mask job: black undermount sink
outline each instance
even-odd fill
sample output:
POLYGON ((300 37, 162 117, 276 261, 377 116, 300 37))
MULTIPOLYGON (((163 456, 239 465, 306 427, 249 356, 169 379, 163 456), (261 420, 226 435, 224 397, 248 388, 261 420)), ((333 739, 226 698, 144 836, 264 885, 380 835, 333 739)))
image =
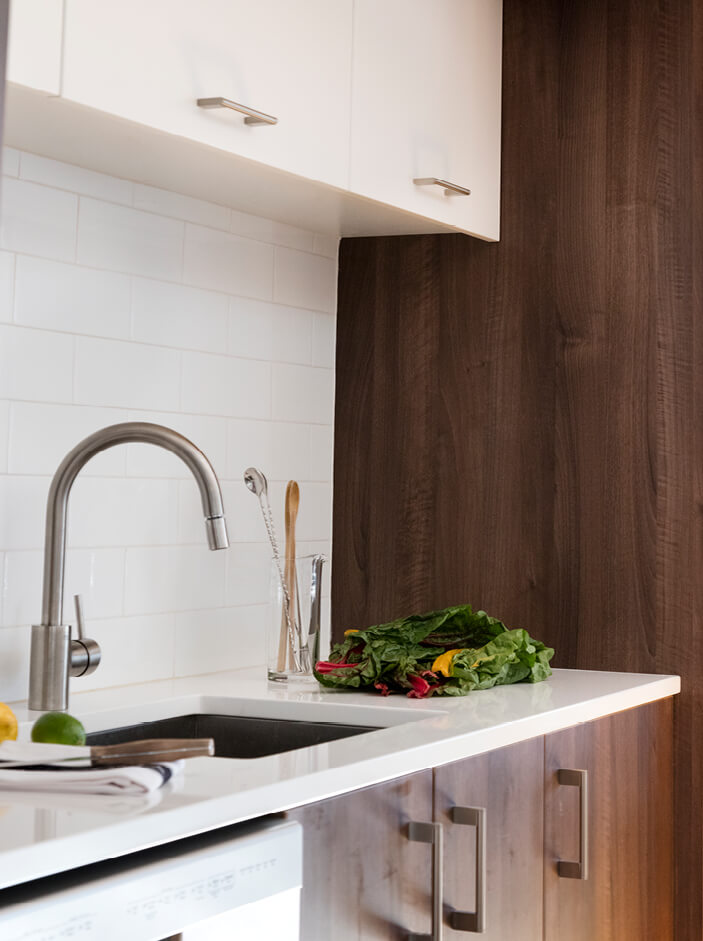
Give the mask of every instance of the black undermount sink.
POLYGON ((318 722, 209 714, 192 714, 183 716, 161 719, 92 733, 87 736, 88 745, 105 745, 152 738, 214 738, 216 757, 251 759, 272 755, 374 731, 377 727, 318 722))

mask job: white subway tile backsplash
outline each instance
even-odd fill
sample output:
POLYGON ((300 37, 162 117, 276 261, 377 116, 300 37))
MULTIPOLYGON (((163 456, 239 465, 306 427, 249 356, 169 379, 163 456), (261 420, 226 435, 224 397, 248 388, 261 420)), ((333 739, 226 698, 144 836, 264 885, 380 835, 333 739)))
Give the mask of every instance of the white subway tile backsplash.
POLYGON ((30 153, 23 153, 21 157, 19 176, 24 179, 84 195, 128 205, 132 202, 132 183, 127 181, 30 153))
POLYGON ((140 184, 134 184, 134 207, 166 216, 220 229, 227 231, 230 226, 230 210, 225 207, 169 191, 140 184))
POLYGON ((126 549, 125 576, 125 594, 124 601, 126 614, 140 614, 167 611, 181 611, 211 607, 218 608, 224 606, 226 552, 208 550, 203 526, 202 531, 202 545, 132 548, 126 549))
POLYGON ((15 256, 11 253, 0 251, 0 322, 11 322, 13 318, 14 285, 15 267, 15 256))
POLYGON ((25 626, 13 628, 9 627, 0 629, 0 687, 4 701, 10 702, 27 698, 28 693, 29 660, 31 631, 25 626))
POLYGON ((10 402, 7 400, 4 401, 0 400, 0 474, 7 474, 8 466, 9 432, 10 421, 9 419, 10 409, 10 402))
POLYGON ((282 364, 273 364, 272 417, 277 420, 332 425, 333 416, 334 370, 302 366, 282 364))
POLYGON ((81 196, 78 225, 77 260, 80 264, 167 280, 180 280, 182 268, 184 226, 182 222, 131 208, 81 196))
POLYGON ((332 258, 279 247, 275 251, 275 270, 273 299, 277 303, 323 311, 332 313, 335 309, 336 295, 337 264, 332 258))
POLYGON ((274 306, 271 302, 258 301, 250 298, 232 297, 230 301, 229 316, 228 353, 237 357, 267 360, 272 358, 274 306))
POLYGON ((229 300, 227 295, 165 282, 134 278, 132 286, 132 338, 147 343, 186 349, 224 353, 227 349, 228 315, 229 300))
POLYGON ((68 537, 69 546, 83 547, 162 546, 173 544, 177 536, 176 512, 178 496, 178 481, 125 478, 104 478, 79 476, 72 489, 68 537))
POLYGON ((231 217, 230 230, 234 233, 247 238, 266 242, 273 245, 278 245, 312 252, 316 234, 294 226, 233 210, 231 217))
POLYGON ((308 310, 290 307, 276 306, 273 319, 273 340, 272 357, 274 361, 307 364, 311 363, 313 313, 308 310))
POLYGON ((234 359, 223 356, 185 352, 183 356, 182 377, 182 407, 184 411, 215 415, 261 418, 269 418, 271 411, 271 393, 270 364, 265 362, 234 359))
POLYGON ((74 338, 69 335, 54 333, 15 326, 0 326, 0 398, 40 401, 70 402, 72 398, 72 379, 74 348, 74 338))
POLYGON ((4 147, 2 153, 2 174, 6 176, 15 177, 19 176, 20 156, 20 152, 12 148, 4 147))
POLYGON ((310 426, 302 424, 272 422, 272 457, 269 476, 273 480, 284 480, 295 479, 301 481, 309 480, 312 472, 311 461, 310 426))
POLYGON ((310 425, 311 439, 311 479, 330 482, 332 478, 334 448, 333 443, 333 427, 329 425, 310 425))
POLYGON ((272 552, 268 543, 234 543, 227 554, 225 600, 227 606, 258 605, 269 603, 272 589, 271 582, 272 552))
POLYGON ((336 320, 333 314, 321 313, 314 313, 312 323, 312 364, 333 369, 335 364, 336 320))
POLYGON ((180 404, 180 383, 181 355, 178 351, 133 343, 77 337, 76 345, 74 393, 76 403, 173 411, 178 411, 180 404))
POLYGON ((251 466, 259 467, 268 477, 273 459, 273 425, 269 422, 241 419, 228 422, 227 457, 227 479, 242 481, 244 471, 251 466))
POLYGON ((214 610, 194 611, 176 615, 176 639, 175 676, 194 675, 263 664, 265 656, 264 642, 269 608, 264 605, 214 610))
POLYGON ((279 540, 283 539, 283 500, 286 480, 296 478, 300 485, 299 551, 328 550, 330 534, 334 373, 334 316, 337 240, 291 226, 31 155, 6 151, 0 262, 0 700, 26 697, 30 624, 40 616, 45 510, 50 479, 65 454, 86 435, 108 424, 130 420, 166 424, 192 440, 209 458, 220 478, 231 543, 229 552, 208 552, 199 490, 184 464, 170 452, 144 443, 111 448, 91 459, 75 481, 70 500, 66 584, 66 617, 71 615, 71 594, 82 592, 91 630, 104 649, 98 672, 71 685, 82 690, 264 662, 264 627, 269 615, 270 549, 258 499, 244 487, 243 470, 259 466, 270 480, 270 498, 279 540))
MULTIPOLYGON (((52 476, 65 455, 85 437, 103 426, 126 420, 126 411, 69 405, 54 405, 41 403, 13 402, 10 407, 9 452, 8 467, 10 474, 39 474, 52 476)), ((94 456, 86 465, 81 474, 89 476, 123 476, 125 472, 125 448, 112 448, 94 456)))
POLYGON ((313 252, 334 259, 336 262, 338 255, 339 241, 339 237, 335 236, 328 236, 320 234, 315 234, 313 244, 313 252))
POLYGON ((39 549, 43 547, 46 503, 50 481, 49 477, 13 476, 1 475, 0 480, 0 550, 39 549))
POLYGON ((15 299, 15 321, 20 324, 53 330, 128 339, 130 330, 130 281, 127 276, 43 259, 19 255, 16 264, 15 299))
MULTIPOLYGON (((119 616, 122 612, 123 594, 124 549, 110 549, 92 550, 71 549, 67 552, 64 600, 64 618, 70 624, 74 615, 73 596, 80 593, 83 597, 86 618, 89 622, 96 618, 119 616)), ((41 623, 42 595, 43 550, 6 553, 5 575, 2 583, 3 625, 10 626, 41 623)))
POLYGON ((41 622, 42 602, 42 585, 43 551, 38 549, 29 551, 7 552, 5 556, 5 569, 1 587, 2 598, 3 626, 12 626, 29 625, 41 622))
POLYGON ((75 195, 23 180, 4 178, 2 182, 2 214, 0 218, 0 247, 7 250, 37 255, 58 260, 71 261, 75 255, 78 199, 75 195))
POLYGON ((271 300, 273 287, 273 247, 267 244, 243 238, 214 229, 186 223, 183 281, 188 284, 236 295, 271 300))
POLYGON ((124 617, 90 622, 90 633, 101 645, 102 657, 99 669, 91 675, 71 681, 71 688, 75 691, 89 690, 169 678, 173 675, 175 640, 175 614, 169 613, 135 617, 124 617))

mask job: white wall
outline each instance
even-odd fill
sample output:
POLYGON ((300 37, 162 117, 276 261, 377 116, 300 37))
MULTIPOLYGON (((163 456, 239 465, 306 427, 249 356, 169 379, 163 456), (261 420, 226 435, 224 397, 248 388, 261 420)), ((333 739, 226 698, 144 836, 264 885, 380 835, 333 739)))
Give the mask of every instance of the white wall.
POLYGON ((100 454, 82 472, 71 495, 65 621, 71 622, 73 593, 83 592, 89 632, 103 647, 103 663, 92 677, 72 681, 74 691, 263 663, 263 633, 269 593, 269 553, 258 503, 241 481, 248 465, 257 465, 269 476, 272 505, 281 530, 284 482, 295 477, 302 487, 298 535, 302 550, 329 551, 330 526, 337 240, 218 206, 15 151, 5 151, 0 224, 0 702, 26 698, 30 625, 40 620, 44 512, 50 478, 63 455, 84 436, 105 425, 128 420, 159 421, 187 435, 208 455, 221 481, 233 546, 227 552, 208 552, 196 484, 178 458, 150 445, 131 445, 100 454))

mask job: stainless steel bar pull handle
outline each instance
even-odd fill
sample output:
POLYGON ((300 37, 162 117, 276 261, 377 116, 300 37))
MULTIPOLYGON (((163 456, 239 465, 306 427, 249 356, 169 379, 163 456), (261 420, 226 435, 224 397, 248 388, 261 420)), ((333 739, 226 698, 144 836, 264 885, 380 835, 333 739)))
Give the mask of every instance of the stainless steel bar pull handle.
POLYGON ((433 848, 432 855, 432 929, 430 935, 411 933, 407 935, 408 941, 442 941, 443 895, 443 833, 441 823, 410 822, 408 826, 408 839, 415 842, 420 842, 431 844, 433 848))
POLYGON ((236 111, 242 114, 246 115, 244 123, 251 126, 260 125, 276 125, 279 121, 275 116, 270 115, 223 97, 215 97, 213 98, 201 98, 197 100, 197 105, 202 108, 208 109, 217 108, 225 108, 236 111))
POLYGON ((570 878, 584 880, 588 880, 589 827, 588 804, 588 771, 579 769, 558 769, 557 776, 559 785, 565 786, 578 787, 579 791, 579 858, 577 862, 559 860, 557 864, 558 876, 565 878, 570 878))
POLYGON ((462 195, 468 196, 471 195, 471 190, 467 188, 443 179, 433 178, 414 178, 413 183, 417 185, 435 185, 443 187, 445 196, 462 195))
POLYGON ((453 911, 450 916, 450 923, 455 930, 468 932, 481 933, 485 932, 487 854, 486 833, 486 820, 487 816, 485 808, 477 808, 454 806, 450 812, 451 821, 457 824, 475 827, 476 831, 475 897, 475 912, 453 911))

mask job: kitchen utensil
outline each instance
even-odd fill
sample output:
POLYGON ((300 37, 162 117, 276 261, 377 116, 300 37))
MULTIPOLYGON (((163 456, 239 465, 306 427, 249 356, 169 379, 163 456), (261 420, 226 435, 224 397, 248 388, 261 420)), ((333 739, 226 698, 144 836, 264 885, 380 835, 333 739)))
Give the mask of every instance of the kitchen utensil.
POLYGON ((320 633, 321 593, 322 589, 321 582, 323 564, 325 560, 325 555, 317 554, 312 560, 310 595, 310 614, 307 645, 308 649, 308 655, 313 666, 320 658, 320 633))
POLYGON ((277 568, 283 593, 283 613, 285 617, 289 632, 293 633, 293 617, 288 590, 281 565, 280 556, 271 507, 268 498, 268 491, 267 480, 263 472, 254 467, 248 467, 244 473, 244 481, 247 488, 258 497, 263 518, 272 550, 274 562, 277 568))
POLYGON ((295 566, 296 546, 295 530, 300 502, 300 493, 298 483, 292 480, 287 483, 285 499, 285 549, 284 594, 288 600, 288 610, 282 613, 277 667, 280 673, 285 669, 286 657, 286 645, 292 663, 297 671, 301 669, 300 654, 301 644, 299 607, 296 591, 296 570, 295 566))
POLYGON ((169 762, 192 757, 206 757, 214 755, 214 741, 211 737, 201 739, 152 739, 101 746, 96 745, 83 747, 63 746, 48 747, 44 745, 37 749, 42 757, 11 760, 3 760, 2 754, 22 751, 29 752, 34 746, 24 743, 12 743, 14 748, 0 748, 0 770, 25 767, 58 765, 78 767, 123 766, 169 762), (75 756, 69 751, 76 751, 75 756))

